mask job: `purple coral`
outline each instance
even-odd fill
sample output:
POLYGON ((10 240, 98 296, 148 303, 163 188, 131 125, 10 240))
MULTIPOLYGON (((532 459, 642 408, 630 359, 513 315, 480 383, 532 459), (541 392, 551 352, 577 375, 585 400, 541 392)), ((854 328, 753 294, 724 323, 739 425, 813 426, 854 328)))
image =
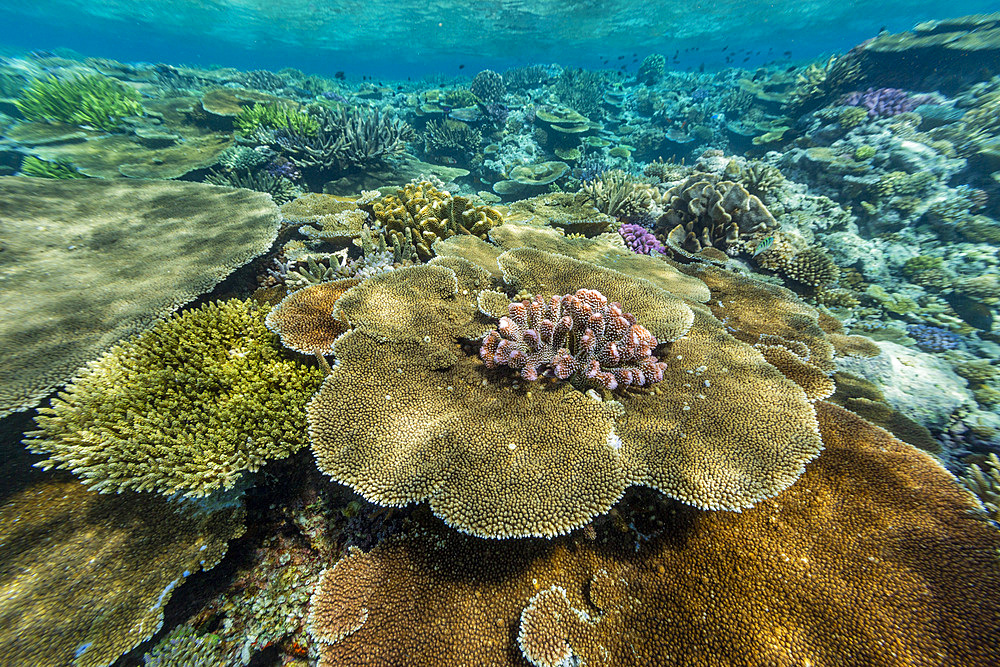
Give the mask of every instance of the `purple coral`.
POLYGON ((497 329, 490 331, 483 340, 480 355, 488 368, 507 366, 518 370, 522 379, 536 381, 541 375, 596 385, 612 390, 619 387, 646 386, 662 380, 666 365, 651 355, 658 341, 646 328, 636 323, 634 316, 623 312, 619 303, 609 303, 604 295, 595 290, 580 289, 574 295, 552 296, 547 303, 539 294, 533 300, 510 304, 507 316, 501 318, 497 329))
POLYGON ((927 352, 939 353, 959 347, 962 341, 960 336, 948 330, 938 327, 926 325, 910 324, 907 328, 907 333, 915 340, 918 347, 927 352))
POLYGON ((895 88, 869 88, 863 92, 857 91, 848 94, 841 103, 847 106, 856 106, 865 108, 870 117, 887 117, 912 111, 917 107, 924 104, 935 104, 936 102, 931 95, 911 95, 906 91, 895 88))
POLYGON ((626 223, 619 226, 619 233, 623 238, 627 247, 635 253, 649 255, 656 253, 665 253, 665 248, 648 229, 638 224, 626 223))

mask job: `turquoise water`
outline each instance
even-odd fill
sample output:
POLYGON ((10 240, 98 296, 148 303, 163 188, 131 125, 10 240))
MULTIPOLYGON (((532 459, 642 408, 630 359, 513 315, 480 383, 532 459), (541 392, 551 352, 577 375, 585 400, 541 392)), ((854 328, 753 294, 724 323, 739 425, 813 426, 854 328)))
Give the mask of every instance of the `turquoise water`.
POLYGON ((214 1, 0 2, 0 667, 358 667, 698 667, 996 667, 1000 662, 1000 20, 995 2, 553 2, 214 1))

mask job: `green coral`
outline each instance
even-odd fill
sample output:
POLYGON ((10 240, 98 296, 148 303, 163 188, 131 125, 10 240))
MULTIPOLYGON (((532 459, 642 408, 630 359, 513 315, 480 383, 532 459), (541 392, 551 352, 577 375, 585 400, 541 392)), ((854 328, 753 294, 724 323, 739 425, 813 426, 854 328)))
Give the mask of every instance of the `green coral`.
POLYGON ((851 129, 863 123, 868 118, 868 113, 866 109, 855 106, 850 106, 842 109, 838 117, 839 122, 844 129, 851 129))
POLYGON ((309 114, 303 113, 287 105, 278 103, 266 104, 255 103, 252 107, 244 107, 234 119, 234 125, 241 134, 249 136, 260 130, 287 129, 293 133, 313 137, 319 133, 320 126, 318 120, 309 114))
POLYGON ((23 161, 21 167, 21 175, 44 178, 59 179, 83 179, 88 177, 81 173, 70 163, 65 161, 48 162, 33 156, 28 156, 23 161))
POLYGON ((210 172, 205 181, 206 183, 228 187, 235 187, 269 194, 276 204, 280 205, 294 200, 302 191, 291 181, 286 178, 272 175, 266 172, 253 172, 245 170, 226 172, 210 172))
POLYGON ((53 76, 34 80, 21 94, 14 103, 25 118, 32 121, 59 122, 73 125, 90 126, 101 130, 112 131, 121 127, 123 117, 143 115, 144 109, 137 92, 112 79, 96 75, 79 75, 73 78, 61 80, 53 76))
POLYGON ((911 174, 903 171, 893 171, 885 175, 879 180, 877 187, 879 195, 884 198, 893 197, 910 197, 920 195, 934 180, 934 175, 927 172, 919 172, 911 174))
POLYGON ((473 106, 478 102, 477 96, 468 89, 462 88, 447 90, 442 97, 442 101, 446 106, 458 108, 473 106))
POLYGON ((264 324, 265 310, 249 302, 233 300, 207 304, 162 322, 146 332, 115 347, 85 369, 36 419, 39 430, 30 433, 26 443, 33 452, 50 455, 40 467, 69 469, 94 488, 108 493, 129 489, 199 497, 234 488, 244 473, 259 470, 268 460, 284 458, 304 446, 306 439, 305 404, 321 382, 323 373, 287 356, 264 324))
POLYGON ((876 154, 876 149, 872 146, 865 144, 856 148, 853 156, 856 161, 865 161, 873 158, 876 154))

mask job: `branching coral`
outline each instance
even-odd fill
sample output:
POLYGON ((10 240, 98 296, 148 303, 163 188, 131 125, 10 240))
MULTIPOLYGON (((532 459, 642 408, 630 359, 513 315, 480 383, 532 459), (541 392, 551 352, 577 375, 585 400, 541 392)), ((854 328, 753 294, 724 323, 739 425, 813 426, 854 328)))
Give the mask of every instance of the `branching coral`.
POLYGON ((219 172, 213 171, 206 176, 205 182, 214 185, 241 188, 269 194, 276 204, 280 205, 291 201, 301 194, 301 190, 287 178, 272 175, 265 171, 254 172, 246 170, 238 171, 219 172))
POLYGON ((112 79, 96 75, 79 75, 70 79, 60 80, 53 76, 34 80, 21 94, 15 103, 19 111, 29 120, 88 126, 109 131, 120 129, 122 118, 142 115, 144 110, 137 92, 112 79))
POLYGON ((112 492, 130 489, 198 497, 233 488, 245 473, 256 471, 270 459, 283 458, 304 445, 304 404, 319 382, 319 372, 285 357, 264 324, 264 313, 247 302, 232 301, 210 304, 169 319, 137 337, 119 345, 85 369, 51 407, 42 409, 37 419, 39 430, 30 433, 26 444, 35 452, 50 455, 40 466, 71 470, 98 491, 112 492))
POLYGON ((33 156, 26 156, 20 167, 21 175, 35 177, 58 179, 83 179, 88 177, 80 172, 70 163, 62 161, 50 162, 41 160, 33 156))
POLYGON ((612 170, 601 174, 594 181, 582 183, 581 191, 593 200, 595 207, 601 212, 620 219, 639 220, 648 215, 653 202, 651 186, 636 180, 624 171, 612 170))
POLYGON ((283 130, 291 134, 314 137, 318 134, 320 127, 319 122, 313 117, 286 104, 275 103, 269 104, 256 103, 252 106, 245 107, 237 114, 233 121, 236 128, 239 132, 248 137, 255 136, 260 130, 283 130))
POLYGON ((646 386, 661 381, 666 364, 653 357, 651 352, 658 344, 656 339, 617 303, 610 303, 599 291, 580 289, 575 295, 555 296, 547 302, 539 295, 531 301, 511 304, 507 316, 500 319, 498 329, 490 331, 483 339, 480 355, 487 367, 509 366, 518 370, 521 377, 528 381, 536 381, 543 374, 570 381, 576 385, 592 384, 610 390, 621 387, 646 386))

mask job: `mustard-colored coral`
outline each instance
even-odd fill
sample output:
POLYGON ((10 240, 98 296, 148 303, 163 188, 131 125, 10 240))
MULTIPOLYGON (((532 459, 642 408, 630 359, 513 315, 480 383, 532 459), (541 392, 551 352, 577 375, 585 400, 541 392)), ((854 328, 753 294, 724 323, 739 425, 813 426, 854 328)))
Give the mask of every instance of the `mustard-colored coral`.
POLYGON ((425 261, 434 256, 432 246, 438 239, 445 239, 457 234, 470 234, 483 238, 491 228, 502 222, 502 217, 497 209, 487 206, 475 206, 469 199, 439 190, 430 181, 412 182, 397 190, 396 194, 386 196, 367 204, 359 204, 363 210, 368 211, 384 229, 402 242, 409 241, 414 245, 421 259, 425 261))
POLYGON ((321 643, 321 665, 328 667, 404 664, 417 667, 445 664, 534 665, 637 665, 658 657, 662 664, 767 667, 778 665, 875 665, 930 664, 948 667, 993 667, 1000 647, 1000 570, 995 555, 1000 545, 1000 532, 973 514, 974 502, 934 460, 835 406, 818 402, 817 413, 826 449, 792 488, 741 513, 707 512, 644 496, 622 502, 611 522, 596 523, 589 539, 585 530, 549 541, 485 541, 430 527, 392 538, 365 554, 355 550, 322 576, 313 598, 310 630, 321 643))
POLYGON ((269 311, 265 320, 266 328, 279 335, 283 346, 305 354, 331 355, 333 351, 333 341, 349 328, 346 322, 332 317, 335 303, 347 290, 359 284, 361 280, 350 278, 313 285, 294 292, 269 311))
POLYGON ((37 416, 38 430, 30 433, 26 443, 33 452, 49 455, 40 467, 70 470, 93 488, 109 493, 128 489, 198 497, 233 488, 245 473, 256 471, 269 460, 284 458, 305 444, 305 403, 318 386, 321 372, 285 357, 279 344, 264 325, 265 312, 248 302, 235 300, 209 304, 168 319, 148 331, 117 346, 82 370, 73 383, 37 416))
POLYGON ((211 568, 224 557, 228 541, 243 534, 243 510, 235 506, 208 514, 198 512, 193 504, 177 504, 155 494, 128 493, 105 495, 88 491, 82 483, 61 476, 34 484, 9 498, 0 509, 0 541, 3 551, 0 570, 0 665, 72 665, 76 667, 103 667, 156 633, 163 622, 164 608, 176 588, 192 573, 211 568))
POLYGON ((963 484, 981 501, 985 510, 993 521, 1000 521, 1000 460, 995 453, 991 453, 987 459, 981 464, 972 464, 967 473, 962 479, 963 484))

